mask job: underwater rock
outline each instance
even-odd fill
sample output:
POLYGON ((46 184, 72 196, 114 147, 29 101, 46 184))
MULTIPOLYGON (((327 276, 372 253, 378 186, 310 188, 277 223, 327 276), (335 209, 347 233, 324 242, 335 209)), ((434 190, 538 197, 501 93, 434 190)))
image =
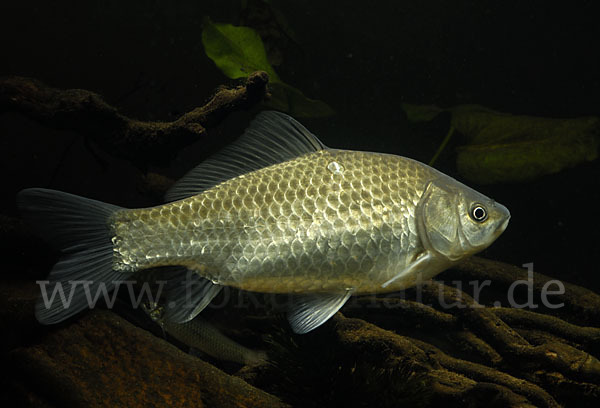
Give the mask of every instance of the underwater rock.
POLYGON ((51 407, 140 406, 274 407, 286 406, 277 398, 248 384, 239 378, 229 375, 209 364, 183 352, 174 346, 133 325, 111 312, 103 310, 93 310, 79 319, 56 330, 51 330, 42 338, 40 343, 16 348, 9 353, 10 364, 4 369, 13 374, 13 385, 22 402, 29 401, 33 407, 40 401, 51 407))
POLYGON ((30 282, 2 282, 0 285, 0 327, 2 327, 2 336, 0 336, 0 344, 1 350, 10 350, 23 343, 34 336, 39 335, 43 328, 36 320, 34 316, 35 302, 39 294, 39 288, 34 284, 30 282))

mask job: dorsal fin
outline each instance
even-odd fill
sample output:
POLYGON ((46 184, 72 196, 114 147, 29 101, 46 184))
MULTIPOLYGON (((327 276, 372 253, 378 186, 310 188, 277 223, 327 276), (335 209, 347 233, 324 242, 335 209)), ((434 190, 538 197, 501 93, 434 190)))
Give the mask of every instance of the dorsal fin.
POLYGON ((167 193, 165 197, 166 201, 173 201, 190 197, 231 178, 275 164, 283 162, 305 154, 326 148, 317 138, 302 125, 290 116, 276 111, 264 111, 257 115, 241 137, 232 144, 228 146, 193 169, 174 185, 167 193))

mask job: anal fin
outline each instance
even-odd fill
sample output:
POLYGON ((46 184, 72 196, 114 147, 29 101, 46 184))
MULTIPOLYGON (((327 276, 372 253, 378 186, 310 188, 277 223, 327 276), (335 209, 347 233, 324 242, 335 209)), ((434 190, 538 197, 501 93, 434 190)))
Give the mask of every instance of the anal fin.
POLYGON ((169 322, 180 323, 188 322, 198 315, 212 300, 221 290, 222 286, 214 283, 209 280, 202 277, 192 271, 188 271, 184 279, 177 278, 169 280, 165 288, 166 305, 165 306, 164 319, 169 322))
POLYGON ((344 305, 351 295, 352 291, 348 289, 345 293, 339 294, 315 294, 295 296, 292 299, 290 310, 287 317, 293 331, 298 334, 308 333, 323 324, 330 318, 344 305))

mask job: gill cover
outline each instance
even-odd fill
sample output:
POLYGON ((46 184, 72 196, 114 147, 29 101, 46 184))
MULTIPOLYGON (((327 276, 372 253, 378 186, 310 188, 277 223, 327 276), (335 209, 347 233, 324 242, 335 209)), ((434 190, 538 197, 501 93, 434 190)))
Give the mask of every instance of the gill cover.
POLYGON ((417 208, 419 222, 418 223, 419 234, 426 250, 434 251, 442 255, 452 261, 459 259, 461 255, 455 253, 454 249, 459 238, 458 234, 460 223, 457 211, 457 195, 452 189, 447 186, 443 186, 435 181, 431 181, 427 186, 424 194, 417 208))

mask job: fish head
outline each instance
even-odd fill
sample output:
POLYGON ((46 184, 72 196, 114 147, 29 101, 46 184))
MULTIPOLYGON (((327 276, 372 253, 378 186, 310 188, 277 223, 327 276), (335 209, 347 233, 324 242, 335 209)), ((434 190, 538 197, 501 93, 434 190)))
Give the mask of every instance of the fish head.
POLYGON ((478 192, 449 177, 445 176, 429 182, 417 207, 417 223, 420 237, 425 248, 443 256, 448 260, 454 262, 480 251, 486 248, 499 237, 506 228, 510 218, 510 212, 506 207, 478 192))

